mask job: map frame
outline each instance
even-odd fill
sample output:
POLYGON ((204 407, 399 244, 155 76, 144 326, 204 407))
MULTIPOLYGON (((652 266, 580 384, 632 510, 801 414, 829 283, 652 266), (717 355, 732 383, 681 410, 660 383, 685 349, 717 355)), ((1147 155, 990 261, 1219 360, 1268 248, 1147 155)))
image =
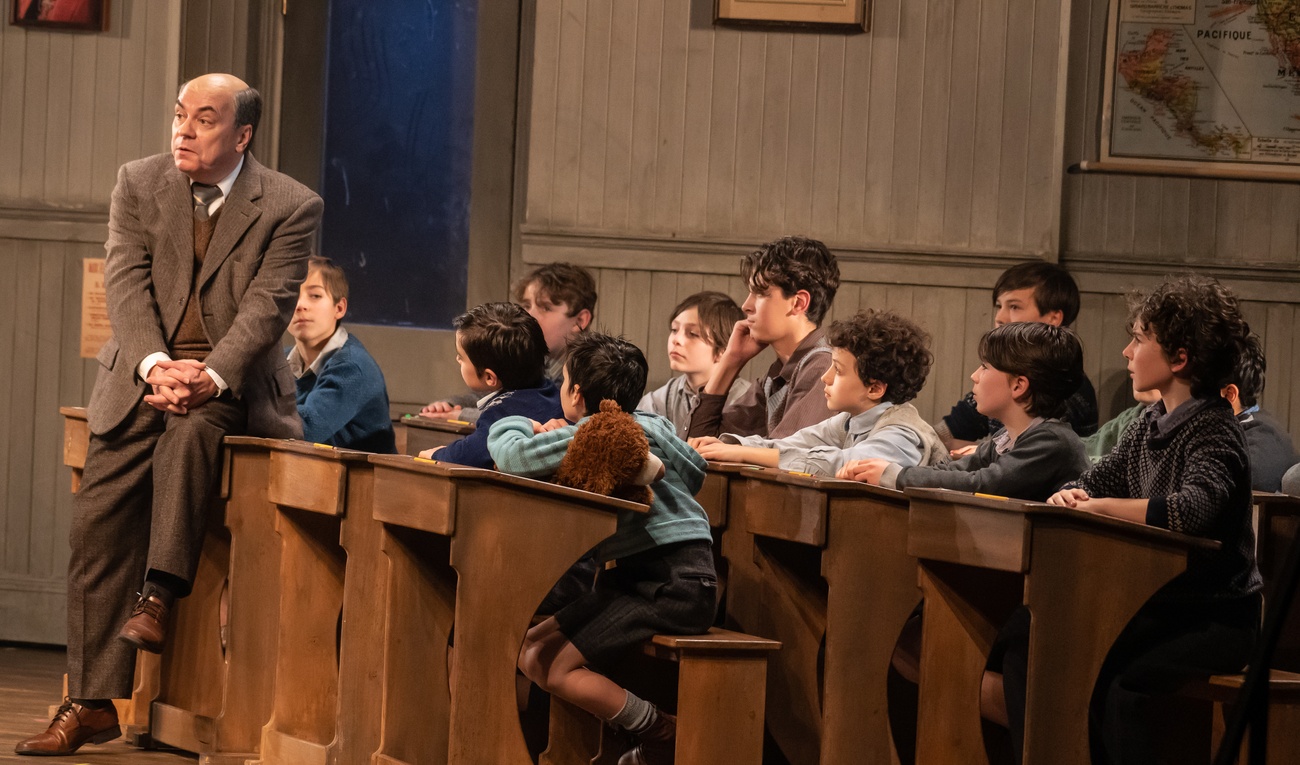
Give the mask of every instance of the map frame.
MULTIPOLYGON (((1248 161, 1217 159, 1175 159, 1162 156, 1115 154, 1112 150, 1112 135, 1119 57, 1118 45, 1121 8, 1127 0, 1109 0, 1105 49, 1103 57, 1103 84, 1100 117, 1099 162, 1080 162, 1080 170, 1093 171, 1237 180, 1300 182, 1300 165, 1276 161, 1248 161)), ((1194 9, 1198 0, 1192 0, 1194 9)))

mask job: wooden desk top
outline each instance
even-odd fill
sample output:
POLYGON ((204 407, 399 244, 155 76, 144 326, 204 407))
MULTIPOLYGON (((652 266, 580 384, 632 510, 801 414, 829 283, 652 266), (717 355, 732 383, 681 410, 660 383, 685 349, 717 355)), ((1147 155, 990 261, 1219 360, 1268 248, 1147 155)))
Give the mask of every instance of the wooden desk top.
POLYGON ((1192 551, 1211 551, 1221 546, 1216 541, 1182 534, 1126 520, 1035 502, 1001 498, 942 489, 912 489, 904 492, 911 501, 908 541, 908 552, 918 558, 939 560, 1019 573, 1029 572, 1031 563, 1030 532, 1035 523, 1071 526, 1099 533, 1122 536, 1137 542, 1192 551))
POLYGON ((466 421, 424 417, 418 414, 403 414, 398 422, 406 426, 427 430, 439 431, 454 434, 460 436, 468 435, 476 431, 475 424, 466 421))
POLYGON ((841 506, 846 499, 859 506, 869 504, 895 512, 907 512, 907 499, 902 492, 862 483, 769 468, 740 472, 733 480, 745 481, 746 528, 752 534, 822 547, 827 544, 828 514, 833 506, 841 506))

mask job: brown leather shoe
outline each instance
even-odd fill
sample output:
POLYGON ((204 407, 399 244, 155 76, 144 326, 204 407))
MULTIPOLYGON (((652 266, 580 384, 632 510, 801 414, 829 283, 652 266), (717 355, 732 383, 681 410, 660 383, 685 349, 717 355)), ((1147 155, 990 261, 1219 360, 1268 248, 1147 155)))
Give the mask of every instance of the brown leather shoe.
POLYGON ((618 761, 618 765, 671 765, 675 762, 676 716, 661 711, 649 728, 637 735, 639 742, 637 746, 622 755, 618 761))
POLYGON ((132 615, 121 629, 118 636, 141 650, 157 654, 161 653, 166 635, 168 608, 157 596, 140 596, 133 610, 132 615))
POLYGON ((21 755, 55 756, 74 754, 84 743, 100 744, 105 743, 121 736, 116 708, 111 704, 101 709, 92 709, 72 702, 66 697, 45 732, 19 742, 14 749, 15 753, 21 755))

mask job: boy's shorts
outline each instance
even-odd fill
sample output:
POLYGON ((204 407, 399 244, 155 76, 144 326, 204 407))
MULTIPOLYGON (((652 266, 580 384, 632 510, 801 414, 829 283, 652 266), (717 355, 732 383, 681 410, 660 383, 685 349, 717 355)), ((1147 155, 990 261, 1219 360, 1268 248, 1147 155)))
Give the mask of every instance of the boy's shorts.
POLYGON ((717 579, 710 542, 688 541, 659 547, 619 560, 614 568, 600 572, 593 590, 555 613, 559 629, 579 650, 593 669, 606 673, 616 666, 621 655, 656 634, 701 634, 707 632, 713 622, 717 605, 717 579))

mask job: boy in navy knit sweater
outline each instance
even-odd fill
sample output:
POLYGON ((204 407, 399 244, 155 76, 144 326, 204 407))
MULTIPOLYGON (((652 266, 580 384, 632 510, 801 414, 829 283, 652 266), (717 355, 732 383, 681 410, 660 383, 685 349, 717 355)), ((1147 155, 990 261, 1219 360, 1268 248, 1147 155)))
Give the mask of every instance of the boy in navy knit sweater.
POLYGON ((475 393, 483 396, 476 405, 480 413, 475 431, 455 443, 421 452, 419 456, 472 467, 491 469, 494 463, 488 449, 488 434, 492 424, 506 417, 518 415, 545 422, 563 416, 559 393, 553 383, 545 376, 547 348, 541 326, 522 306, 508 302, 482 304, 455 318, 457 360, 463 381, 475 393))
MULTIPOLYGON (((1246 440, 1230 404, 1218 394, 1235 373, 1250 333, 1234 296, 1216 281, 1201 277, 1185 277, 1165 283, 1146 296, 1135 299, 1131 312, 1131 341, 1124 351, 1135 390, 1159 390, 1162 399, 1126 430, 1112 453, 1048 500, 1052 504, 1108 515, 1218 541, 1220 548, 1190 554, 1187 570, 1169 583, 1141 609, 1115 643, 1099 675, 1090 710, 1090 738, 1094 763, 1148 763, 1160 761, 1152 712, 1160 697, 1174 692, 1189 679, 1243 668, 1258 634, 1262 581, 1255 562, 1250 469, 1246 440)), ((1006 704, 1016 743, 1022 743, 1026 633, 1023 644, 1008 650, 1004 662, 1006 704)))
MULTIPOLYGON (((708 520, 693 495, 702 487, 706 462, 676 435, 673 423, 658 415, 635 412, 654 456, 663 463, 664 476, 651 485, 654 497, 648 514, 621 513, 615 533, 595 549, 598 561, 616 561, 617 565, 602 572, 593 589, 529 631, 519 655, 519 669, 539 687, 637 735, 640 743, 619 760, 620 765, 672 762, 675 743, 675 719, 611 681, 606 673, 618 665, 623 654, 656 633, 694 634, 706 632, 713 622, 717 592, 708 520)), ((562 397, 566 419, 578 421, 598 411, 602 401, 609 398, 631 413, 645 387, 648 365, 641 351, 624 340, 592 332, 571 341, 563 374, 562 397)), ((549 475, 558 468, 578 427, 563 422, 542 424, 519 416, 496 421, 489 437, 489 448, 500 470, 529 477, 549 475)))
POLYGON ((311 257, 309 261, 307 279, 300 285, 300 297, 288 330, 296 341, 288 356, 289 366, 296 378, 296 404, 304 424, 304 440, 338 447, 380 453, 396 453, 385 381, 378 365, 357 338, 350 335, 339 323, 348 309, 348 283, 343 270, 325 257, 311 257))

